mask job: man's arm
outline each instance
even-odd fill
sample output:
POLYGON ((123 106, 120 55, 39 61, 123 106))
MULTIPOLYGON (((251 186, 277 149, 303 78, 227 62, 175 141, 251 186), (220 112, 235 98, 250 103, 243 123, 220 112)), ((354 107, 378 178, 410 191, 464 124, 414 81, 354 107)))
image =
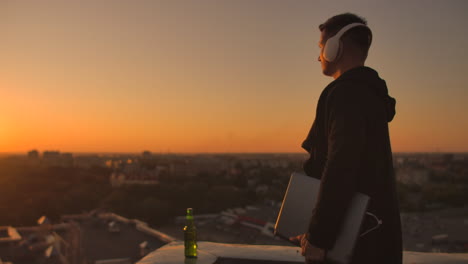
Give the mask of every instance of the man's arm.
POLYGON ((362 102, 355 93, 357 91, 351 87, 344 87, 342 85, 335 88, 328 100, 328 127, 326 128, 328 133, 328 151, 326 163, 322 174, 320 190, 318 200, 313 212, 308 232, 308 241, 313 245, 319 248, 328 249, 332 248, 339 233, 347 208, 352 197, 356 191, 357 171, 362 161, 363 152, 365 147, 365 118, 362 108, 362 102))

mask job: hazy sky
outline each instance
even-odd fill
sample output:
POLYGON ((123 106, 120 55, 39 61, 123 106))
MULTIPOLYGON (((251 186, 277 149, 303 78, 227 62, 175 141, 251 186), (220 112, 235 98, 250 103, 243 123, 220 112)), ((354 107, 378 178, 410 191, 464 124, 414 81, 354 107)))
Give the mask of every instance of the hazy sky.
POLYGON ((317 44, 319 36, 318 25, 333 15, 345 12, 353 12, 366 18, 374 36, 367 65, 376 69, 387 82, 391 96, 397 98, 397 114, 390 126, 393 151, 468 151, 468 86, 462 81, 468 71, 468 1, 374 1, 225 0, 147 1, 0 1, 0 152, 22 152, 35 148, 40 150, 55 149, 74 152, 104 151, 137 152, 147 149, 156 152, 301 152, 300 145, 314 120, 316 104, 321 91, 332 79, 321 74, 317 44))

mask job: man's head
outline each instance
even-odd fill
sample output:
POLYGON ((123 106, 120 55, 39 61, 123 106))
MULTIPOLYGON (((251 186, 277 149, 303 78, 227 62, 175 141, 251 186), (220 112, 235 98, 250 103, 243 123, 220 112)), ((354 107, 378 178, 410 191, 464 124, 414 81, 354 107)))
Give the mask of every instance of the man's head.
POLYGON ((372 34, 370 30, 367 26, 360 26, 352 27, 341 36, 337 57, 332 61, 327 61, 324 55, 324 49, 328 39, 332 38, 334 36, 342 29, 350 24, 357 23, 367 25, 366 20, 354 14, 346 13, 332 17, 318 27, 320 28, 321 34, 319 45, 321 49, 319 60, 321 63, 323 73, 328 76, 332 76, 336 78, 345 71, 352 68, 363 65, 367 57, 369 48, 372 40, 372 34))

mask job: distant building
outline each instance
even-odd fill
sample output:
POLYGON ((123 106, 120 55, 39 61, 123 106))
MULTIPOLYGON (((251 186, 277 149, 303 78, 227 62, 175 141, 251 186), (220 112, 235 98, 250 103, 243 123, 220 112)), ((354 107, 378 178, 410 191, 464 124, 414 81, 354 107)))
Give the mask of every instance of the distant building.
MULTIPOLYGON (((96 155, 87 155, 85 156, 80 156, 74 157, 74 164, 76 167, 89 169, 90 168, 98 168, 96 167, 103 168, 107 166, 106 165, 106 159, 98 156, 96 155)), ((111 160, 110 160, 108 168, 109 167, 116 167, 119 165, 119 161, 111 160)))
POLYGON ((37 150, 32 150, 27 153, 27 162, 31 165, 32 165, 36 166, 40 164, 39 153, 37 150))
POLYGON ((29 159, 37 160, 39 157, 39 152, 36 150, 32 150, 28 152, 27 155, 29 159))
POLYGON ((110 179, 110 183, 112 187, 118 187, 124 185, 159 185, 158 175, 156 170, 152 171, 143 170, 139 170, 131 174, 123 172, 115 172, 111 174, 110 179))
POLYGON ((74 161, 73 154, 71 153, 61 153, 58 151, 44 151, 43 155, 42 162, 45 166, 70 167, 74 166, 74 161))
POLYGON ((196 176, 196 173, 192 166, 190 166, 189 162, 186 160, 177 160, 172 162, 171 161, 169 168, 169 172, 171 176, 180 177, 192 177, 196 176))
POLYGON ((42 163, 46 166, 60 166, 60 160, 61 162, 60 156, 60 152, 58 151, 45 151, 43 152, 42 163))
POLYGON ((46 159, 50 159, 59 158, 60 156, 60 151, 44 151, 43 154, 43 158, 46 159))
POLYGON ((71 153, 62 153, 61 158, 61 165, 65 167, 72 167, 74 165, 74 161, 73 154, 71 153))
POLYGON ((143 151, 142 156, 144 159, 151 159, 152 157, 152 153, 149 151, 143 151))
POLYGON ((396 177, 398 181, 404 184, 413 184, 421 186, 422 185, 428 182, 430 178, 430 170, 422 168, 400 168, 396 170, 396 177))

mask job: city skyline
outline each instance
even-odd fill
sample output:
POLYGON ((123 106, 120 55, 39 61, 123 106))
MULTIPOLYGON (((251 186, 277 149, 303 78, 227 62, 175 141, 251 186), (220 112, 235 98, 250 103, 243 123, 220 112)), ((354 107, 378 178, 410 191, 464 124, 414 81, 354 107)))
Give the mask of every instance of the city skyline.
POLYGON ((464 13, 468 8, 467 1, 355 1, 351 3, 335 1, 241 1, 142 1, 137 4, 131 1, 83 1, 79 3, 49 0, 38 2, 0 2, 0 28, 5 38, 0 44, 0 52, 3 62, 0 66, 0 89, 4 98, 0 108, 0 153, 24 153, 33 149, 79 153, 88 152, 139 153, 146 149, 156 153, 302 153, 301 145, 314 119, 316 104, 321 91, 333 79, 322 76, 318 60, 318 25, 333 15, 345 12, 353 12, 367 19, 374 36, 367 65, 376 69, 387 82, 390 95, 397 99, 395 120, 389 124, 393 152, 468 152, 468 112, 466 87, 462 75, 468 68, 468 55, 464 50, 468 43, 464 27, 468 21, 464 13))

